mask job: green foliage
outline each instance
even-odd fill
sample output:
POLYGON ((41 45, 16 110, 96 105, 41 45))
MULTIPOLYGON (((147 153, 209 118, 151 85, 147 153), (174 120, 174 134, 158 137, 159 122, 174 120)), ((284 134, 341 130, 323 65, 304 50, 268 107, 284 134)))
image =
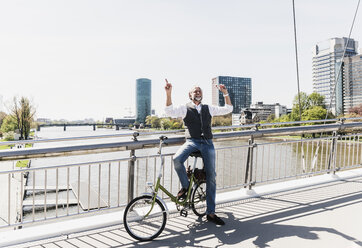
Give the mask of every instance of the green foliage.
POLYGON ((5 112, 0 111, 0 128, 2 125, 3 121, 7 115, 5 112))
POLYGON ((324 102, 325 98, 324 96, 319 94, 319 93, 314 92, 312 93, 308 96, 308 101, 309 107, 320 106, 320 107, 325 108, 325 104, 324 102))
POLYGON ((177 129, 175 130, 180 129, 181 129, 183 125, 181 125, 183 124, 176 121, 175 120, 172 124, 171 129, 177 129))
POLYGON ((327 113, 327 110, 324 108, 320 106, 314 106, 305 110, 302 114, 302 120, 319 120, 324 119, 327 113))
POLYGON ((170 129, 170 128, 172 125, 172 123, 170 119, 166 118, 161 118, 163 119, 159 122, 161 123, 161 128, 164 130, 170 129))
MULTIPOLYGON (((156 116, 147 116, 146 119, 145 123, 153 128, 158 129, 166 130, 171 129, 175 130, 184 128, 183 124, 183 120, 180 118, 174 119, 176 118, 167 118, 169 117, 164 118, 160 118, 156 116)), ((231 114, 228 114, 230 115, 213 117, 212 122, 212 126, 231 126, 232 123, 231 114)))
POLYGON ((182 129, 183 127, 183 123, 182 119, 173 119, 166 117, 168 118, 160 118, 156 116, 147 116, 146 119, 146 124, 150 126, 151 126, 151 128, 167 130, 168 129, 182 129))
POLYGON ((14 139, 14 133, 15 135, 14 131, 10 131, 3 134, 3 139, 6 141, 13 141, 14 139))
POLYGON ((7 115, 3 120, 1 127, 1 129, 0 127, 2 133, 6 133, 12 131, 14 132, 17 128, 17 123, 15 117, 11 115, 7 115))
MULTIPOLYGON (((321 95, 315 92, 314 92, 309 95, 308 96, 305 92, 301 92, 299 96, 300 96, 300 103, 301 109, 302 121, 309 120, 325 119, 327 111, 325 108, 324 100, 324 96, 321 95)), ((298 96, 297 94, 294 98, 293 102, 293 106, 291 114, 289 116, 289 121, 298 121, 300 120, 299 115, 299 103, 298 96)), ((334 118, 332 117, 334 116, 329 113, 327 117, 328 118, 334 118)))
POLYGON ((216 116, 212 118, 212 126, 231 126, 232 124, 232 119, 231 114, 227 114, 229 115, 221 116, 216 116))
POLYGON ((17 167, 22 168, 26 168, 28 166, 29 160, 19 160, 21 161, 17 161, 16 166, 17 167))
POLYGON ((161 119, 156 116, 147 116, 146 119, 146 124, 151 126, 151 128, 160 128, 161 126, 161 119))
POLYGON ((266 123, 271 123, 275 121, 275 114, 270 114, 272 115, 269 115, 266 121, 266 123))
POLYGON ((34 122, 33 117, 35 113, 35 109, 31 104, 29 99, 25 97, 21 97, 19 101, 15 96, 13 100, 13 105, 11 108, 11 115, 16 121, 18 131, 19 129, 20 135, 20 139, 27 139, 29 138, 30 128, 32 126, 33 120, 34 122))

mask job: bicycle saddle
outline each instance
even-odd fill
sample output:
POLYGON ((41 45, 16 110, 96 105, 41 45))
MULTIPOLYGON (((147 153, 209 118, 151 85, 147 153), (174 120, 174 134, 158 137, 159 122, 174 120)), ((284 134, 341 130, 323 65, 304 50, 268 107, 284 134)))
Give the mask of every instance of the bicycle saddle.
POLYGON ((167 136, 163 136, 163 135, 158 138, 163 141, 168 139, 168 137, 167 136))
POLYGON ((201 152, 200 151, 196 151, 194 152, 193 152, 189 155, 192 157, 202 157, 201 152))

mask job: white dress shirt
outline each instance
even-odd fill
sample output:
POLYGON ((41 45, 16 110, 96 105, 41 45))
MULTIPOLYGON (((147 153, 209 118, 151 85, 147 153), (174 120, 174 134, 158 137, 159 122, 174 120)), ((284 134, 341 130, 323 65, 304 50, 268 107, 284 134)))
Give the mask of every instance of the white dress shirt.
MULTIPOLYGON (((165 107, 165 114, 173 118, 177 118, 180 117, 185 118, 187 113, 187 108, 186 104, 175 107, 171 104, 171 105, 165 107)), ((225 104, 225 106, 219 107, 221 106, 209 105, 208 106, 210 115, 212 116, 216 116, 225 115, 232 112, 233 110, 233 106, 231 105, 225 104)), ((197 105, 192 102, 194 105, 199 114, 200 113, 202 104, 197 105)))

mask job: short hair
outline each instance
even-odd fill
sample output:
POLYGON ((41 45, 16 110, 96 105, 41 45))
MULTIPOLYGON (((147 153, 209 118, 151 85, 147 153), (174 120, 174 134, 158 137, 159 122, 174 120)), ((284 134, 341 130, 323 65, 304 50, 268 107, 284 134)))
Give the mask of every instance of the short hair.
POLYGON ((192 100, 191 95, 195 88, 199 88, 201 92, 202 93, 203 93, 202 88, 200 86, 196 85, 194 85, 189 91, 189 99, 192 100))

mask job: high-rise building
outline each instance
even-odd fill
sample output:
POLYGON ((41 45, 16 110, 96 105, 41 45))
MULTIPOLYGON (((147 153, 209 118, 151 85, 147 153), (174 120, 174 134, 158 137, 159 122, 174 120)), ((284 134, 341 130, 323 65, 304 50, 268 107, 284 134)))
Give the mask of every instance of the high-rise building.
POLYGON ((358 42, 351 39, 348 42, 347 47, 346 44, 348 39, 344 37, 342 38, 332 38, 317 44, 313 50, 313 90, 325 97, 325 102, 328 109, 330 105, 333 114, 338 115, 343 114, 343 90, 342 71, 339 72, 343 58, 342 58, 345 46, 346 50, 345 57, 349 57, 357 54, 358 42))
POLYGON ((151 115, 151 80, 146 78, 141 78, 136 80, 136 121, 140 123, 145 123, 145 120, 148 115, 151 115))
POLYGON ((362 55, 355 55, 355 56, 344 58, 343 63, 343 80, 344 84, 343 91, 343 95, 344 99, 343 103, 344 107, 344 113, 348 113, 348 110, 354 107, 358 106, 362 104, 362 55))
POLYGON ((240 113, 242 109, 250 107, 251 103, 251 97, 252 91, 251 78, 236 77, 224 76, 219 76, 212 79, 212 104, 222 106, 225 104, 223 95, 214 85, 224 84, 228 91, 233 107, 233 113, 240 113))

